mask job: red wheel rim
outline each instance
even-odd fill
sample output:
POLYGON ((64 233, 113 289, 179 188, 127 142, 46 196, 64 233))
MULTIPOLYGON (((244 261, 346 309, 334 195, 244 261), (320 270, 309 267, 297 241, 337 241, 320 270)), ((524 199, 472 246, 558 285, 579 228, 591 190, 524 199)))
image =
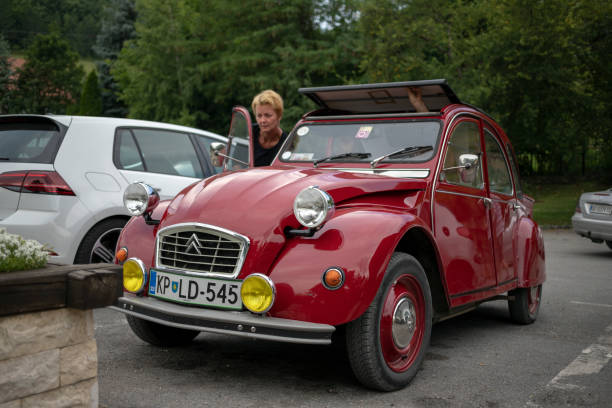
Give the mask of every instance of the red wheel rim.
POLYGON ((384 301, 380 322, 380 340, 382 355, 389 368, 396 372, 404 372, 413 364, 421 349, 425 328, 425 304, 422 289, 416 278, 410 275, 402 275, 394 283, 390 289, 384 301))
POLYGON ((540 302, 541 294, 541 285, 537 286, 531 287, 528 292, 528 306, 529 312, 532 316, 533 315, 535 314, 538 308, 540 302))

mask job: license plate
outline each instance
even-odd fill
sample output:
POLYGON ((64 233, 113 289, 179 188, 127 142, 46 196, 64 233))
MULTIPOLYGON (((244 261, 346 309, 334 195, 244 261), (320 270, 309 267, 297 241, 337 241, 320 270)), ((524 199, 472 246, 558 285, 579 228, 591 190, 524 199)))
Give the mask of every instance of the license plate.
POLYGON ((188 276, 165 272, 151 269, 148 290, 149 295, 158 298, 186 304, 202 306, 212 306, 225 309, 242 310, 242 303, 240 297, 240 292, 242 281, 188 276))
POLYGON ((594 214, 599 214, 612 215, 612 206, 606 205, 591 204, 590 212, 594 214))

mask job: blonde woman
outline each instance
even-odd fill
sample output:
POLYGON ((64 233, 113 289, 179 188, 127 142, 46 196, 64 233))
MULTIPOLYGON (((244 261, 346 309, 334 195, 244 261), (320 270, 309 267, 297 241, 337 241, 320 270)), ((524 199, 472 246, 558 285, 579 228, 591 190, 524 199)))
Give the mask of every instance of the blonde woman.
POLYGON ((281 96, 273 90, 266 90, 254 96, 251 107, 257 123, 254 127, 254 166, 265 166, 270 165, 288 135, 281 129, 280 124, 283 112, 283 101, 281 96))

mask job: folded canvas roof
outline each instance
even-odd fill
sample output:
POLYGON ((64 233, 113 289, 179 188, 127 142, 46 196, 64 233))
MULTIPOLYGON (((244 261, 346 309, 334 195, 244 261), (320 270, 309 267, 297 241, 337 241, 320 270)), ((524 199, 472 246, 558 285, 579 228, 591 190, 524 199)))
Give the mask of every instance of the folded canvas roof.
POLYGON ((423 100, 429 111, 434 112, 440 111, 444 106, 454 103, 461 103, 444 78, 431 80, 371 84, 300 88, 299 92, 307 96, 315 102, 319 107, 348 114, 405 113, 416 112, 409 99, 407 88, 420 88, 423 100))

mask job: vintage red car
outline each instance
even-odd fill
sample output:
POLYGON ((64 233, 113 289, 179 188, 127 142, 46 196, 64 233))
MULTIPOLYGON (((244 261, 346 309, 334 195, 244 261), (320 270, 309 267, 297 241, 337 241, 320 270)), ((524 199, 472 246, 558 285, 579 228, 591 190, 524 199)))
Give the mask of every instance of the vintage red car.
MULTIPOLYGON (((434 322, 469 311, 488 300, 507 299, 511 320, 526 325, 537 319, 546 267, 542 232, 532 218, 533 200, 522 192, 516 158, 507 136, 490 116, 478 109, 460 102, 445 80, 421 81, 299 89, 301 93, 311 98, 320 108, 303 116, 291 132, 271 166, 227 171, 184 188, 172 201, 160 201, 153 188, 143 184, 130 185, 125 194, 126 206, 135 214, 121 234, 117 248, 117 261, 123 264, 125 293, 113 307, 126 314, 130 327, 143 341, 162 346, 185 344, 203 331, 298 343, 327 344, 336 338, 344 343, 353 372, 363 385, 378 390, 395 390, 409 383, 423 361, 434 322), (408 97, 408 90, 419 88, 428 112, 416 112, 408 97)), ((250 137, 251 121, 246 108, 234 108, 230 137, 250 137)), ((227 166, 239 165, 229 148, 227 166)))

